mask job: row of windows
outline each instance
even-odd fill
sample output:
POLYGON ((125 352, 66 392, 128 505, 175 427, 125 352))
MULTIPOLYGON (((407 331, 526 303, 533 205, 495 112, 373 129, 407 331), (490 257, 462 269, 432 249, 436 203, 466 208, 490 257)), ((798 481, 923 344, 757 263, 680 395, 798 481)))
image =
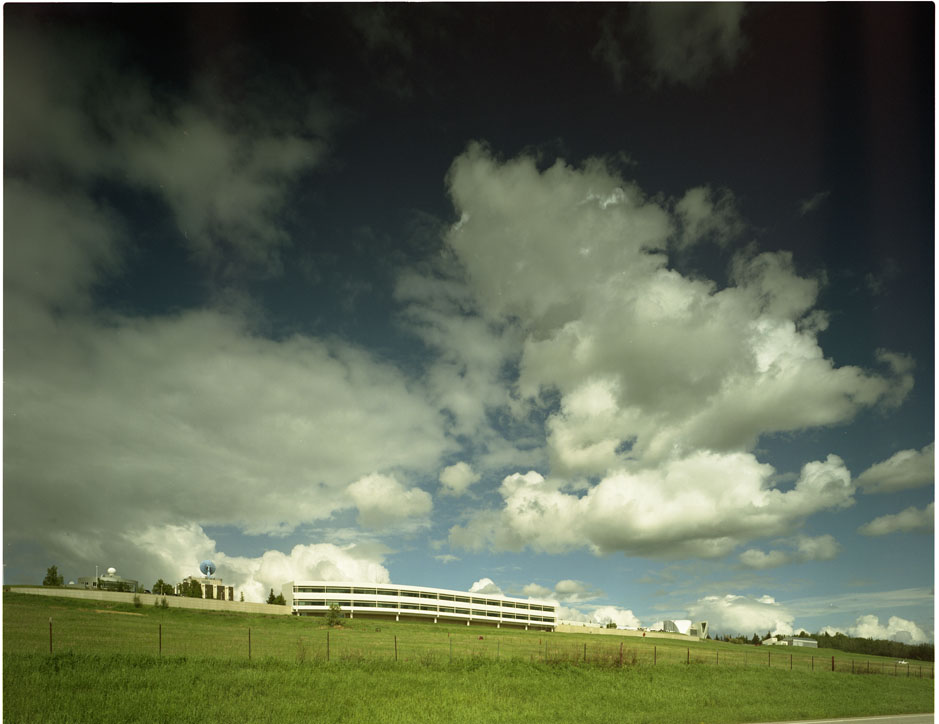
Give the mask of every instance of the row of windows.
POLYGON ((370 595, 397 596, 459 602, 480 605, 488 605, 527 610, 542 611, 553 613, 555 607, 542 605, 483 598, 424 592, 386 589, 361 588, 357 587, 295 586, 293 592, 298 593, 360 594, 370 595))
POLYGON ((462 609, 439 606, 412 604, 400 604, 365 601, 359 601, 295 600, 294 605, 298 607, 311 606, 324 607, 334 603, 341 608, 382 608, 396 610, 418 610, 438 613, 464 614, 468 613, 474 616, 498 619, 527 620, 553 623, 553 618, 506 613, 473 609, 462 609))

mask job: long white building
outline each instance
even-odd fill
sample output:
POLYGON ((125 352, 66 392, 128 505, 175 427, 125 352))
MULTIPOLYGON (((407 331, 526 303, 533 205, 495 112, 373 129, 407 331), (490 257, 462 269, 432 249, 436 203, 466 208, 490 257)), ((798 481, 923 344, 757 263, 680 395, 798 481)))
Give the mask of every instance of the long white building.
POLYGON ((416 620, 502 627, 510 626, 531 629, 554 630, 557 624, 556 604, 547 601, 515 598, 502 595, 484 594, 407 585, 358 582, 292 581, 284 584, 282 592, 294 615, 323 615, 333 603, 337 604, 345 615, 351 618, 372 617, 398 620, 416 620))

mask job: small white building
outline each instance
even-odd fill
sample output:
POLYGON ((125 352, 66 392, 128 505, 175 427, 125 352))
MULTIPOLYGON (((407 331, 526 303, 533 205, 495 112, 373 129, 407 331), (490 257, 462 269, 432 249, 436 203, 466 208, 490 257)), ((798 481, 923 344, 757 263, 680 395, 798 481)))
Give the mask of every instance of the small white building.
POLYGON ((818 648, 818 644, 816 640, 807 638, 795 637, 787 637, 791 644, 788 645, 801 647, 818 648))

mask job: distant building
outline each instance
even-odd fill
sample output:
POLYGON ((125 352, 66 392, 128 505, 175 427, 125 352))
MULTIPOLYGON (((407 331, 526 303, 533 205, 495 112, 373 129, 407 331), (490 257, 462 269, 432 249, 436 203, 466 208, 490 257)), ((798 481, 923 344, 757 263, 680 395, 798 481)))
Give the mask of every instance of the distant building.
POLYGON ((91 590, 99 590, 125 592, 138 592, 142 590, 139 586, 139 582, 134 579, 128 579, 118 575, 115 568, 107 568, 107 572, 103 575, 95 577, 79 577, 75 587, 83 588, 91 590))
POLYGON ((788 645, 794 646, 814 648, 818 648, 818 644, 816 640, 807 638, 793 637, 787 637, 787 640, 791 643, 788 645))
POLYGON ((662 630, 668 633, 674 633, 691 636, 701 639, 706 639, 708 635, 708 622, 704 621, 695 623, 689 620, 663 620, 662 630))
POLYGON ((294 615, 305 616, 323 616, 332 604, 338 605, 342 613, 350 618, 373 618, 382 619, 486 625, 500 628, 515 627, 527 629, 554 630, 557 624, 556 605, 550 601, 514 598, 500 594, 486 594, 409 585, 359 582, 307 581, 291 581, 283 585, 283 594, 294 615))
POLYGON ((816 648, 818 647, 817 641, 812 639, 790 636, 780 637, 781 638, 772 637, 762 641, 762 645, 794 646, 816 648))
POLYGON ((185 587, 194 583, 200 585, 202 592, 201 598, 209 599, 234 601, 234 586, 224 586, 222 579, 203 577, 205 578, 198 578, 191 576, 185 579, 176 586, 176 594, 181 595, 185 587))

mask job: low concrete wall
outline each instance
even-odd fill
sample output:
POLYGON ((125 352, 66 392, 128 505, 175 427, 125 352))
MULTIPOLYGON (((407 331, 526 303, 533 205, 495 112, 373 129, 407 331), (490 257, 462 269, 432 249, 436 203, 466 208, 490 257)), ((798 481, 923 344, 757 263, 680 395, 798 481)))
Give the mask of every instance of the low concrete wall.
POLYGON ((225 601, 175 596, 163 596, 141 593, 140 594, 53 587, 10 587, 10 592, 36 595, 127 603, 132 604, 135 595, 139 596, 142 605, 152 606, 165 597, 168 607, 220 611, 282 615, 290 615, 292 609, 286 605, 233 601, 225 601))
POLYGON ((673 639, 691 642, 697 642, 701 640, 699 638, 680 634, 662 632, 658 632, 601 628, 589 626, 582 626, 567 624, 558 624, 555 630, 560 633, 572 633, 628 636, 663 639, 673 639))

